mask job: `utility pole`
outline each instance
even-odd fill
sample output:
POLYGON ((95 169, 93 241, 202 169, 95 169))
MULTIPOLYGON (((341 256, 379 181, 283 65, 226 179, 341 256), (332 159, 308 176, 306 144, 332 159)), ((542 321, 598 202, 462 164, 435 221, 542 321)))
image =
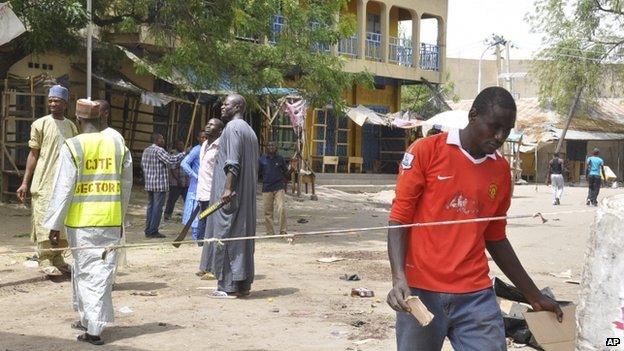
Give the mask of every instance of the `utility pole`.
POLYGON ((488 50, 493 47, 496 47, 497 65, 497 86, 498 84, 498 78, 500 62, 500 49, 498 46, 507 42, 502 36, 494 34, 493 33, 491 38, 486 40, 485 43, 487 45, 486 49, 482 53, 479 60, 478 69, 478 75, 477 94, 481 92, 482 86, 482 63, 483 57, 488 50))
POLYGON ((87 25, 87 73, 86 88, 87 98, 91 100, 92 87, 91 83, 92 73, 92 38, 93 34, 92 17, 92 0, 87 0, 87 10, 89 18, 89 21, 87 25))
POLYGON ((511 62, 510 59, 510 43, 508 40, 505 44, 506 58, 506 63, 507 83, 507 89, 511 94, 513 88, 512 84, 513 80, 511 76, 510 67, 511 62))

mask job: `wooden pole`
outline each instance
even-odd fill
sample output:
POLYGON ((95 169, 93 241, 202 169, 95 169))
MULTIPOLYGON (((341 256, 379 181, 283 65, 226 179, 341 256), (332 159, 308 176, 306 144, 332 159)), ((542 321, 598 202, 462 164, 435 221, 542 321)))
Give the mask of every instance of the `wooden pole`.
POLYGON ((132 104, 133 108, 133 113, 134 111, 133 118, 132 127, 131 131, 129 147, 131 153, 133 150, 133 148, 137 125, 137 123, 139 112, 138 110, 139 106, 138 99, 135 99, 132 104))
POLYGON ((577 109, 581 94, 584 87, 583 86, 579 86, 576 91, 572 106, 570 108, 567 118, 566 123, 556 146, 555 153, 559 153, 563 143, 565 136, 577 109))
POLYGON ((194 104, 192 116, 188 131, 188 132, 185 144, 185 148, 187 148, 190 146, 190 142, 192 134, 194 128, 194 124, 197 111, 198 104, 199 98, 199 94, 196 99, 194 104))

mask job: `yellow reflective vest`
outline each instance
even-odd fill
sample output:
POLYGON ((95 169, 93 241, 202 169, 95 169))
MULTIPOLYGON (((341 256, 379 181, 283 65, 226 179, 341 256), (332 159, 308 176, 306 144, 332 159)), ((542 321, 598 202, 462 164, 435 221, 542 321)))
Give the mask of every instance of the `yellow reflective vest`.
POLYGON ((84 133, 65 141, 71 154, 77 170, 77 179, 72 201, 65 219, 65 225, 69 227, 114 227, 122 225, 122 173, 124 150, 124 146, 111 137, 100 133, 84 133))

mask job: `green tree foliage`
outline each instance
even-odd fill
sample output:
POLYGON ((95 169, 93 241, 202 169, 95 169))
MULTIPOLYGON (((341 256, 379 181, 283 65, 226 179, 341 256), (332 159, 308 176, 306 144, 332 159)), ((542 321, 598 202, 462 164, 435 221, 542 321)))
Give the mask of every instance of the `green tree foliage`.
MULTIPOLYGON (((220 89, 226 83, 234 90, 251 95, 266 87, 294 87, 313 104, 334 103, 339 109, 342 105, 341 93, 355 82, 371 83, 371 74, 350 74, 342 71, 345 58, 327 52, 341 40, 355 33, 355 19, 353 15, 337 15, 346 5, 346 0, 165 0, 93 0, 93 22, 100 27, 102 41, 108 40, 116 34, 147 29, 160 48, 147 53, 159 72, 166 76, 180 71, 195 89, 220 89), (277 14, 283 17, 281 29, 276 36, 272 23, 277 14)), ((19 40, 14 44, 24 48, 24 53, 40 52, 60 47, 74 50, 78 41, 76 34, 86 24, 85 1, 59 0, 11 0, 12 5, 17 15, 32 25, 28 40, 19 40)))
POLYGON ((408 109, 417 113, 421 116, 427 119, 435 115, 448 109, 440 99, 439 97, 446 99, 450 99, 454 101, 458 100, 458 97, 454 94, 455 84, 447 78, 446 82, 436 87, 438 92, 437 94, 424 84, 411 85, 402 87, 401 98, 401 109, 406 110, 408 109))
POLYGON ((623 69, 612 64, 621 62, 624 41, 622 1, 616 0, 536 0, 534 15, 528 16, 536 32, 545 33, 544 48, 538 56, 533 69, 539 82, 539 100, 544 104, 551 102, 560 113, 567 113, 573 101, 577 90, 582 89, 580 108, 588 108, 592 106, 603 89, 608 88, 614 89, 617 87, 603 87, 606 74, 612 74, 614 68, 621 77, 623 69))

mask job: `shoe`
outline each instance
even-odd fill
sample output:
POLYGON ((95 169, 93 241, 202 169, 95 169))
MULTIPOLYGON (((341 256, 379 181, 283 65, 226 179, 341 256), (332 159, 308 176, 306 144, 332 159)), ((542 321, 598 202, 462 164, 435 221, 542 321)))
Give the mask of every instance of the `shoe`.
POLYGON ((209 272, 205 272, 201 277, 200 279, 203 280, 216 280, 216 279, 215 275, 209 272))
POLYGON ((556 198, 555 201, 555 205, 560 205, 560 201, 559 198, 556 198))
POLYGON ((105 344, 99 336, 94 336, 87 333, 83 334, 78 336, 77 339, 79 341, 91 343, 91 344, 100 346, 105 344))
POLYGON ((591 203, 589 199, 586 201, 586 205, 589 206, 591 203))
POLYGON ((156 233, 149 235, 145 235, 145 238, 151 239, 158 238, 165 238, 167 237, 159 232, 156 232, 156 233))

